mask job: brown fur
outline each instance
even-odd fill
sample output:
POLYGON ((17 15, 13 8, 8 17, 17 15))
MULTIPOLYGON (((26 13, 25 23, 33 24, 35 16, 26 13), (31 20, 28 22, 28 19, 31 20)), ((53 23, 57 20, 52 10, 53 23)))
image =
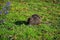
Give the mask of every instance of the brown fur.
POLYGON ((32 15, 29 19, 28 17, 28 24, 32 25, 36 25, 40 24, 40 17, 36 14, 32 15))

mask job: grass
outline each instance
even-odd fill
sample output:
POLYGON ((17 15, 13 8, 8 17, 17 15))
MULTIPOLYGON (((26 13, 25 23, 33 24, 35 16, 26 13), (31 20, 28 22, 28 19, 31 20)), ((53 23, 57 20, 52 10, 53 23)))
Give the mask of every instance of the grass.
MULTIPOLYGON (((55 0, 55 3, 52 3, 52 0, 50 2, 50 0, 46 2, 47 1, 41 0, 42 1, 36 0, 29 0, 31 1, 27 0, 22 0, 24 1, 20 0, 22 1, 15 0, 14 1, 10 1, 11 3, 10 9, 8 14, 7 15, 3 15, 1 16, 0 14, 0 18, 2 18, 0 20, 2 20, 4 19, 4 23, 2 24, 0 24, 0 40, 60 40, 60 7, 59 0, 56 2, 55 0), (34 25, 29 26, 31 25, 26 25, 25 20, 26 22, 28 18, 32 15, 34 14, 39 14, 37 15, 41 16, 41 24, 39 25, 35 25, 33 26, 34 25)), ((2 0, 0 2, 0 4, 3 4, 0 8, 2 10, 3 7, 2 6, 4 6, 8 0, 7 0, 3 2, 2 1, 2 0)))

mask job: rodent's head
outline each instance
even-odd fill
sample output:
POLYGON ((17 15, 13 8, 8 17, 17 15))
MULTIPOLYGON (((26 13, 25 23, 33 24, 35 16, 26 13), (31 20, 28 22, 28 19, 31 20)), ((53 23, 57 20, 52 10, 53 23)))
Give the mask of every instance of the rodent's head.
POLYGON ((40 18, 39 15, 35 14, 33 14, 32 17, 35 18, 40 18))

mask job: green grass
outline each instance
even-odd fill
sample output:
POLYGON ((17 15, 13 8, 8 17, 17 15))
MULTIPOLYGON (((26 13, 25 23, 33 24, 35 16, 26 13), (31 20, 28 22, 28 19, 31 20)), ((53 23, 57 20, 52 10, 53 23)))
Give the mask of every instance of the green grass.
MULTIPOLYGON (((60 40, 60 7, 59 0, 57 2, 59 3, 52 3, 52 0, 50 2, 50 0, 47 2, 43 1, 45 0, 38 1, 40 0, 33 0, 27 1, 29 0, 23 0, 22 2, 17 0, 13 0, 15 1, 10 1, 11 3, 11 9, 9 10, 9 14, 0 16, 1 19, 0 20, 2 19, 6 19, 5 20, 4 24, 1 24, 0 27, 0 40, 12 40, 10 39, 19 40, 60 40), (22 21, 27 21, 28 18, 32 15, 34 14, 39 14, 37 15, 41 16, 41 24, 39 25, 34 25, 34 26, 32 25, 20 24, 15 23, 18 21, 24 22, 22 21)), ((0 2, 0 4, 3 4, 0 8, 1 10, 2 8, 2 6, 4 6, 7 1, 7 0, 3 2, 2 1, 2 0, 0 2)))

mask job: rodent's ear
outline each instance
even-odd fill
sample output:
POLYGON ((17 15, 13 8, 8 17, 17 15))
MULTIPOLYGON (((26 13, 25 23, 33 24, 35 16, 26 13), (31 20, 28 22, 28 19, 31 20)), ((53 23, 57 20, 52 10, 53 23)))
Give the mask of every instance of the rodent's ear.
POLYGON ((39 15, 36 17, 41 18, 39 15))

